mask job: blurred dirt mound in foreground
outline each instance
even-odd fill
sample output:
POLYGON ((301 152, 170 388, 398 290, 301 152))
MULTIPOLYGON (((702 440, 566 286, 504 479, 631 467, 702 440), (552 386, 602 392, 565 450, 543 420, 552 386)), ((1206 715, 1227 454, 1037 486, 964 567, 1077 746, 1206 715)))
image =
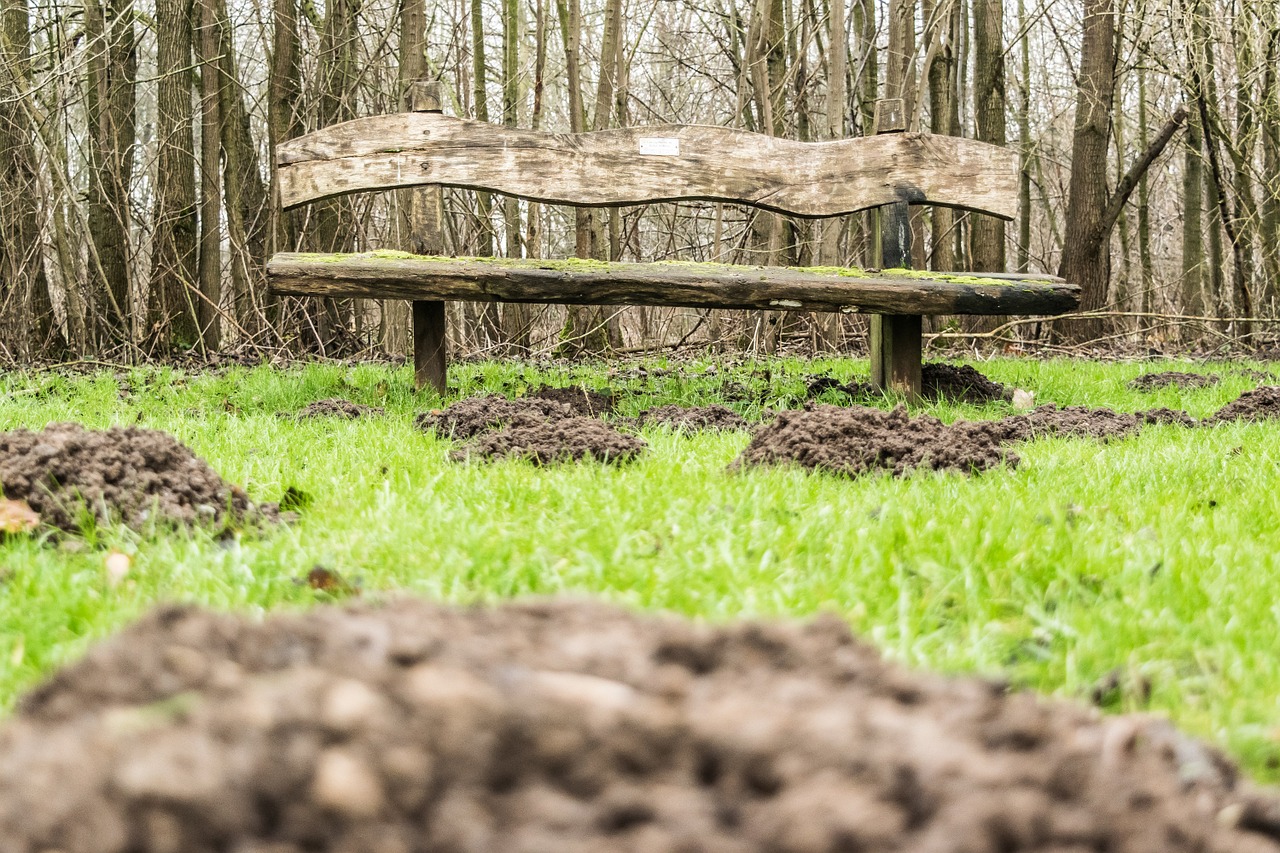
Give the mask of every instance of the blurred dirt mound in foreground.
POLYGON ((6 499, 27 501, 45 523, 68 530, 77 530, 86 513, 101 521, 121 521, 137 529, 154 520, 182 524, 254 520, 275 517, 275 506, 255 506, 242 489, 224 481, 206 462, 166 432, 132 427, 116 427, 95 431, 74 423, 54 423, 37 432, 23 429, 0 433, 0 489, 6 499))
POLYGON ((1227 761, 1158 720, 1104 717, 1082 707, 1041 701, 977 679, 946 679, 889 665, 833 617, 802 625, 745 623, 712 628, 585 603, 543 602, 461 611, 406 599, 381 608, 330 608, 257 620, 179 608, 156 611, 28 695, 0 733, 0 851, 90 853, 365 851, 716 851, 988 853, 1107 851, 1111 853, 1276 853, 1280 804, 1239 781, 1227 761))

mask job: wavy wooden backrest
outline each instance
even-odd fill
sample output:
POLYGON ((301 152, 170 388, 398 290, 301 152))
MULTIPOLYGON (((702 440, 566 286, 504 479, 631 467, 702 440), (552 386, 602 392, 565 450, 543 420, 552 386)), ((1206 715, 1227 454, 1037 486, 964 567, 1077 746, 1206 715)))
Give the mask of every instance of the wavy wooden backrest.
POLYGON ((612 206, 694 199, 743 203, 801 217, 826 217, 902 201, 971 209, 1011 220, 1017 206, 1017 157, 1013 151, 977 141, 955 137, 900 133, 817 143, 791 141, 733 129, 692 125, 669 125, 568 134, 518 130, 426 112, 408 112, 352 120, 285 142, 276 149, 282 207, 286 208, 349 193, 433 184, 501 193, 544 202, 589 206, 612 206))

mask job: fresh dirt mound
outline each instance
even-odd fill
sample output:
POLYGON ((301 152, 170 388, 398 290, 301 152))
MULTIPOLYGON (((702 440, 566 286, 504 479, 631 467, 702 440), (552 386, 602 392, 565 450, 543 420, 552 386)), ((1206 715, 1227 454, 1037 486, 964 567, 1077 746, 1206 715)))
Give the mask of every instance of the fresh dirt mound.
POLYGON ((838 379, 828 376, 823 376, 810 380, 807 385, 806 397, 811 400, 830 390, 841 392, 856 400, 872 398, 883 396, 883 392, 873 386, 869 383, 853 380, 847 383, 841 383, 838 379))
POLYGON ((1080 706, 1047 702, 977 679, 946 679, 890 665, 832 616, 804 625, 744 623, 710 629, 673 618, 641 617, 598 604, 542 602, 466 611, 406 600, 383 607, 328 608, 260 620, 175 608, 154 612, 27 696, 0 736, 0 850, 80 853, 202 851, 706 851, 758 853, 1021 853, 1025 851, 1136 853, 1278 853, 1280 801, 1244 783, 1223 757, 1152 718, 1106 717, 1080 706))
POLYGON ((1168 371, 1141 375, 1132 380, 1127 384, 1130 389, 1144 392, 1171 387, 1187 389, 1206 387, 1216 385, 1220 382, 1220 377, 1213 374, 1198 374, 1174 371, 1168 371))
POLYGON ((1136 433, 1142 426, 1150 424, 1175 424, 1190 427, 1197 423, 1183 411, 1159 408, 1133 413, 1125 413, 1103 408, 1096 409, 1080 406, 1069 406, 1060 408, 1052 403, 1039 407, 1027 414, 1011 416, 996 422, 1005 430, 1005 441, 1019 441, 1041 436, 1074 436, 1107 440, 1136 433))
POLYGON ((545 386, 532 392, 529 397, 541 400, 547 400, 563 404, 569 408, 574 416, 596 417, 613 414, 615 405, 615 396, 611 393, 597 391, 579 387, 554 388, 545 386))
POLYGON ((421 413, 415 420, 415 425, 420 429, 433 432, 443 438, 469 439, 507 425, 526 425, 540 422, 550 418, 565 418, 573 416, 573 410, 563 403, 552 400, 530 397, 512 400, 496 395, 484 395, 461 400, 444 409, 421 413))
POLYGON ((741 416, 727 406, 717 405, 687 407, 675 405, 660 406, 643 411, 634 421, 639 425, 666 425, 675 429, 688 430, 744 430, 750 428, 749 423, 741 416))
POLYGON ((1243 393, 1239 398, 1223 407, 1211 418, 1206 422, 1219 423, 1237 421, 1259 421, 1280 418, 1280 386, 1264 386, 1251 391, 1243 393))
POLYGON ((991 380, 974 368, 967 365, 952 365, 940 363, 929 363, 922 366, 922 396, 928 398, 977 404, 1012 400, 1012 389, 991 380))
POLYGON ((385 414, 385 410, 380 407, 369 406, 338 398, 328 398, 311 403, 296 413, 294 417, 299 420, 316 418, 335 417, 353 420, 365 417, 375 417, 385 414))
POLYGON ((483 435, 450 455, 456 462, 475 457, 492 460, 513 457, 523 458, 539 464, 597 459, 601 461, 618 463, 632 460, 648 446, 643 439, 622 433, 597 419, 585 417, 569 417, 551 420, 523 420, 512 423, 500 431, 483 435))
POLYGON ((101 522, 118 521, 137 528, 154 519, 179 524, 253 519, 273 515, 273 506, 255 506, 241 488, 227 483, 204 461, 168 433, 134 427, 116 427, 94 431, 74 423, 54 423, 40 431, 18 430, 0 434, 0 489, 6 499, 25 500, 46 523, 67 530, 77 530, 86 511, 101 522))
POLYGON ((901 477, 916 468, 978 472, 1004 464, 1017 465, 1017 455, 999 445, 1007 438, 1000 422, 958 422, 949 426, 929 415, 910 416, 902 405, 889 412, 865 407, 842 407, 809 404, 804 410, 779 412, 775 421, 759 428, 740 456, 732 466, 790 463, 852 476, 883 469, 901 477))
MULTIPOLYGON (((997 401, 1008 401, 1012 399, 1012 390, 989 379, 971 366, 939 363, 927 363, 922 366, 922 396, 933 399, 981 404, 997 401)), ((841 392, 856 400, 873 399, 882 396, 883 392, 868 383, 856 380, 844 383, 831 376, 822 376, 811 379, 807 384, 806 397, 811 400, 830 390, 841 392)))

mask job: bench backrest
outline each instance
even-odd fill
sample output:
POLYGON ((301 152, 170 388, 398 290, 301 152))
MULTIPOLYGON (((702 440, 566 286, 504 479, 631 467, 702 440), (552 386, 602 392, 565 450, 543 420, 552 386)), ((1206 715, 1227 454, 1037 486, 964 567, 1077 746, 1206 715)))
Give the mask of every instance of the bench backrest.
POLYGON ((281 203, 284 208, 355 192, 427 185, 438 185, 494 192, 550 203, 597 207, 684 200, 736 202, 803 217, 827 217, 898 202, 965 208, 1011 220, 1017 211, 1017 153, 968 138, 898 132, 829 142, 798 142, 727 128, 691 125, 668 125, 567 134, 511 129, 431 112, 408 112, 358 119, 331 126, 281 144, 276 151, 281 203))

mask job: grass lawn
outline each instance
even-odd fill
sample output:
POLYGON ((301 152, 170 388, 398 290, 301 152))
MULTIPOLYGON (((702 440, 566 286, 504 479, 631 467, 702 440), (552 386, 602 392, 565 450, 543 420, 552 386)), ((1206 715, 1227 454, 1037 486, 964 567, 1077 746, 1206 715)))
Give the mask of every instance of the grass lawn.
MULTIPOLYGON (((724 469, 748 441, 747 433, 680 435, 659 427, 644 430, 651 451, 629 467, 454 463, 447 457, 454 444, 414 430, 413 415, 440 402, 409 392, 409 368, 313 366, 285 371, 262 367, 212 376, 143 368, 78 377, 44 373, 0 375, 0 430, 71 419, 93 426, 135 424, 170 431, 258 500, 277 500, 291 487, 313 498, 296 525, 218 542, 210 532, 140 534, 112 526, 74 537, 0 540, 0 705, 157 602, 180 600, 250 612, 302 607, 332 598, 297 581, 318 565, 339 571, 371 597, 401 591, 460 602, 531 594, 593 594, 641 608, 666 609, 715 621, 737 616, 797 616, 833 609, 891 656, 917 666, 1003 677, 1020 686, 1085 700, 1111 673, 1116 686, 1101 699, 1109 709, 1165 712, 1190 731, 1222 744, 1258 778, 1280 780, 1280 422, 1194 429, 1163 425, 1106 445, 1086 439, 1041 439, 1018 447, 1022 466, 971 477, 934 473, 853 480, 783 468, 728 474, 724 469), (277 417, 331 395, 386 407, 386 417, 349 422, 277 417), (133 555, 133 568, 123 583, 109 583, 104 556, 113 549, 133 555)), ((646 362, 647 376, 595 366, 534 368, 508 362, 456 366, 459 397, 490 389, 513 395, 537 384, 603 386, 622 392, 623 415, 657 404, 723 402, 734 388, 751 398, 730 403, 750 418, 763 406, 796 406, 803 397, 806 374, 863 375, 865 362, 779 360, 704 372, 713 362, 646 362)), ((1003 359, 978 365, 992 379, 1037 392, 1037 401, 1136 409, 1170 405, 1202 417, 1260 383, 1236 365, 1123 364, 1003 359), (1143 394, 1125 388, 1138 373, 1169 369, 1220 373, 1219 386, 1143 394)), ((1009 406, 920 406, 944 419, 1007 415, 1009 406)))

